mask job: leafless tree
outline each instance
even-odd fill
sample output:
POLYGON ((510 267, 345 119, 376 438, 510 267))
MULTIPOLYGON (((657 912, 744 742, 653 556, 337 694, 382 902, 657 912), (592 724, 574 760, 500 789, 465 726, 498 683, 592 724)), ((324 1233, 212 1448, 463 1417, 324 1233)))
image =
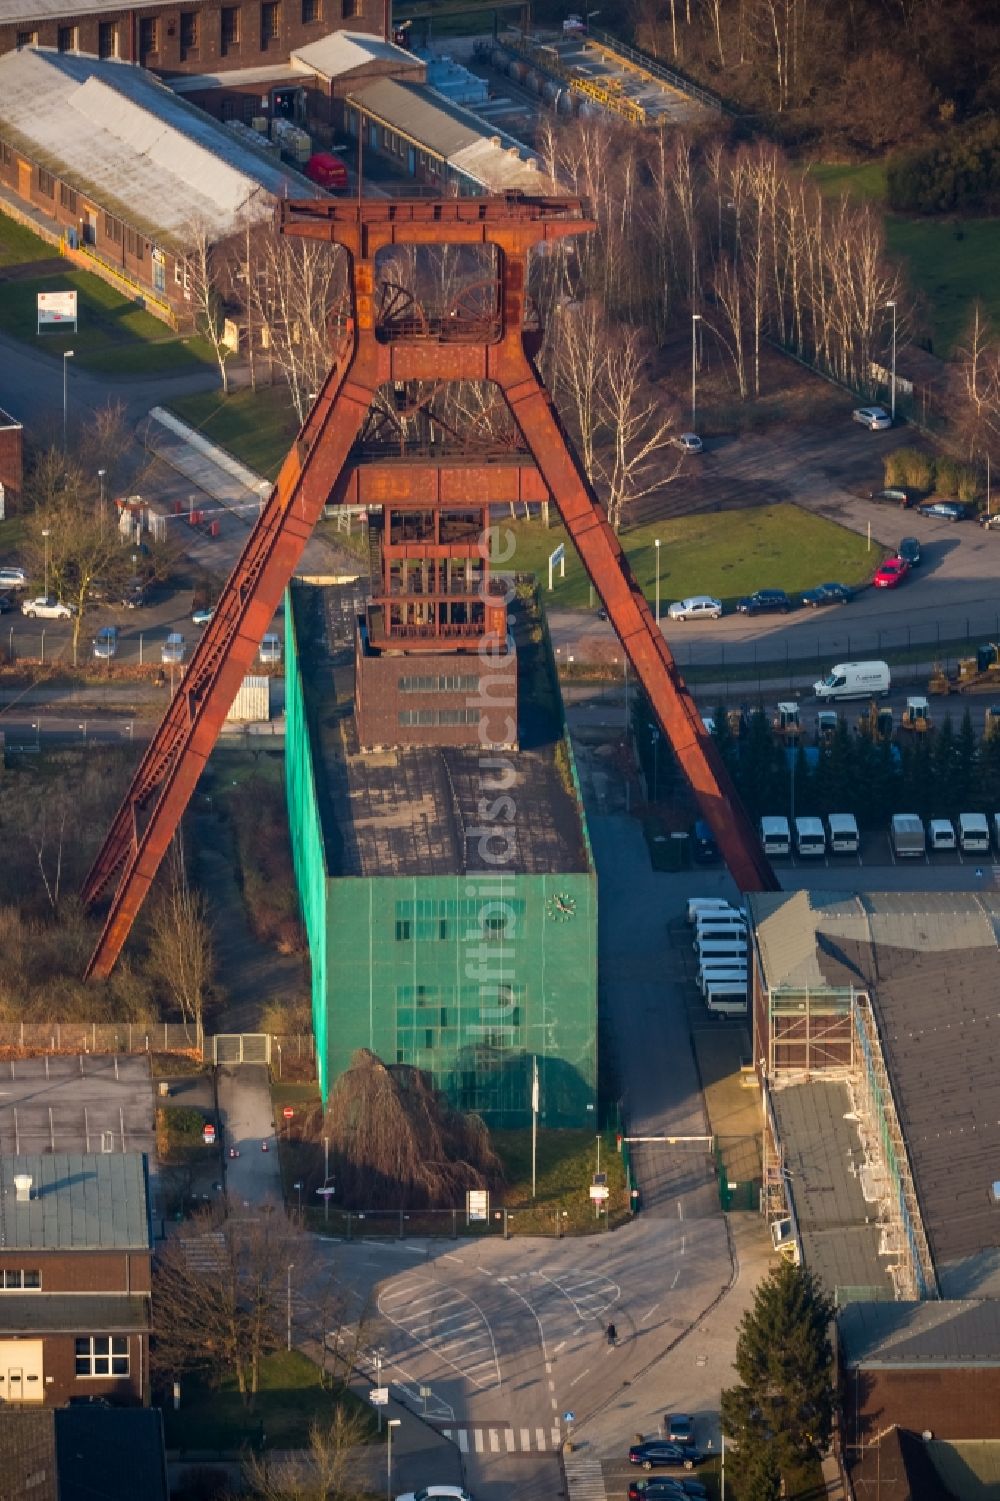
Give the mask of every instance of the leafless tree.
POLYGON ((670 482, 677 475, 679 463, 665 465, 662 457, 676 430, 675 416, 649 384, 640 335, 631 329, 622 331, 607 348, 605 357, 606 379, 599 395, 609 442, 598 451, 597 460, 610 523, 616 532, 620 529, 628 505, 670 482))
POLYGON ((205 1007, 210 998, 214 968, 211 926, 204 895, 190 885, 184 854, 183 833, 179 832, 172 842, 156 901, 152 907, 149 958, 151 970, 167 987, 179 1009, 185 1026, 193 1025, 197 1034, 202 1031, 205 1007))
POLYGON ((231 352, 225 342, 224 313, 220 291, 221 267, 213 249, 206 226, 192 223, 186 235, 187 249, 182 260, 185 290, 191 299, 197 330, 211 345, 219 370, 223 394, 229 394, 227 362, 231 352))
POLYGON ((276 1460, 253 1454, 244 1465, 243 1477, 249 1494, 261 1501, 361 1501, 371 1493, 369 1451, 366 1447, 367 1433, 364 1417, 357 1409, 336 1406, 329 1421, 311 1426, 308 1449, 291 1452, 276 1460))
POLYGON ((957 421, 970 458, 977 453, 988 455, 992 461, 1000 455, 1000 344, 994 339, 989 321, 977 300, 963 344, 958 351, 962 398, 957 421))
POLYGON ((258 236, 257 257, 250 288, 255 323, 261 329, 270 355, 286 383, 300 424, 328 373, 333 357, 331 339, 335 337, 344 308, 343 258, 329 247, 263 230, 258 236))

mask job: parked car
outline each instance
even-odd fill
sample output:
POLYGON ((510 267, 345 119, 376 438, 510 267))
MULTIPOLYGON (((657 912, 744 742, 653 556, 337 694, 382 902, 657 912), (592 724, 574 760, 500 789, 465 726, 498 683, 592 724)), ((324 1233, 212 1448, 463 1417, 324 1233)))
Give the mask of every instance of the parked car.
POLYGON ((280 665, 282 658, 282 645, 280 637, 271 631, 263 636, 258 653, 258 660, 263 665, 280 665))
POLYGON ((702 1462, 703 1454, 695 1446, 656 1439, 634 1444, 629 1448, 628 1457, 629 1463, 649 1470, 655 1467, 691 1469, 702 1462))
POLYGON ((146 598, 146 589, 145 582, 139 576, 133 576, 127 583, 122 593, 121 603, 126 608, 132 609, 144 607, 146 598))
POLYGON ((700 863, 716 863, 720 858, 720 853, 713 834, 709 826, 704 820, 698 819, 694 825, 691 836, 692 851, 695 860, 700 863))
POLYGON ((446 1485, 431 1485, 414 1492, 404 1493, 396 1497, 396 1501, 436 1501, 468 1501, 472 1501, 472 1495, 459 1486, 446 1485))
POLYGON ((897 505, 903 508, 908 508, 916 504, 916 493, 904 487, 889 487, 874 491, 868 491, 868 498, 880 502, 897 505))
POLYGON ((170 632, 161 648, 161 663, 165 665, 179 665, 185 660, 186 646, 183 636, 176 632, 170 632))
POLYGON ((21 609, 24 615, 30 618, 37 618, 57 620, 69 620, 75 612, 75 607, 60 601, 51 596, 40 596, 32 600, 23 602, 21 609))
POLYGON ((667 614, 671 620, 684 621, 702 619, 719 619, 724 611, 721 601, 710 596, 702 595, 687 598, 670 604, 667 614))
POLYGON ((5 593, 0 595, 0 614, 7 613, 13 609, 13 603, 9 595, 5 593))
POLYGON ((801 597, 804 604, 814 608, 836 604, 844 604, 850 601, 853 596, 853 591, 846 586, 836 582, 829 582, 820 585, 813 589, 804 591, 801 597))
POLYGON ((906 578, 910 571, 910 566, 902 557, 894 556, 884 560, 875 573, 872 581, 875 588, 890 589, 898 587, 906 578))
POLYGON ((897 556, 905 560, 912 569, 920 564, 922 555, 919 543, 916 538, 907 536, 902 538, 897 549, 897 556))
POLYGON ((1000 512, 989 514, 981 513, 977 518, 979 524, 987 530, 1000 530, 1000 512))
POLYGON ((917 508, 921 515, 957 522, 963 521, 969 518, 970 508, 963 503, 955 501, 938 501, 922 504, 917 508))
POLYGON ((93 654, 95 658, 102 660, 111 660, 116 656, 117 652, 119 632, 116 626, 110 625, 101 628, 93 639, 93 654))
POLYGON ((11 566, 0 567, 0 590, 8 590, 19 591, 26 588, 28 582, 25 570, 19 567, 11 566))
POLYGON ((753 614, 767 612, 776 612, 787 613, 792 607, 792 603, 786 592, 780 589, 761 589, 746 597, 741 598, 737 604, 738 613, 753 614))
POLYGON ((703 452, 704 445, 701 437, 696 434, 688 432, 675 436, 672 441, 674 446, 678 448, 683 452, 689 454, 699 454, 703 452))
POLYGON ((192 622, 195 626, 202 627, 208 624, 213 618, 216 611, 216 607, 203 607, 193 611, 191 618, 192 622))
POLYGON ((694 1420, 691 1415, 680 1413, 666 1415, 664 1421, 666 1436, 669 1441, 685 1444, 692 1444, 694 1440, 694 1420))
POLYGON ((691 1476, 661 1476, 648 1479, 637 1478, 628 1482, 628 1501, 683 1501, 683 1497, 689 1497, 693 1501, 704 1501, 708 1494, 706 1486, 702 1482, 691 1476))
POLYGON ((892 418, 888 412, 880 406, 869 406, 855 409, 852 414, 853 419, 871 431, 877 431, 889 429, 892 425, 892 418))

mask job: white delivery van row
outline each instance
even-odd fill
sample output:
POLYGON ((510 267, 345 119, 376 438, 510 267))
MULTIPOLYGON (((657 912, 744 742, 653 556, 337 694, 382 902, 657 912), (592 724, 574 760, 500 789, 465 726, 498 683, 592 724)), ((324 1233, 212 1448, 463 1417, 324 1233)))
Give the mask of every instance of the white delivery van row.
POLYGON ((707 924, 705 927, 698 929, 692 946, 696 952, 700 952, 708 943, 733 939, 746 941, 746 928, 745 924, 733 922, 731 923, 707 924))
POLYGON ((836 664, 831 669, 827 676, 814 684, 814 693, 820 700, 842 700, 878 696, 887 697, 891 687, 891 676, 888 664, 883 661, 861 661, 836 664))
POLYGON ((699 972, 698 984, 703 996, 707 996, 708 989, 714 985, 732 984, 741 985, 746 988, 748 981, 748 972, 745 966, 737 966, 735 961, 729 961, 725 967, 717 968, 712 967, 699 972))
POLYGON ((795 839, 796 851, 801 858, 823 857, 826 852, 826 835, 822 820, 814 817, 796 817, 795 822, 795 839))
POLYGON ((703 966, 706 959, 720 958, 733 959, 746 963, 747 941, 745 933, 736 933, 732 936, 724 938, 716 937, 706 938, 697 948, 699 960, 703 966))
POLYGON ((736 927, 746 928, 746 921, 742 914, 734 912, 726 913, 703 914, 695 923, 695 939, 699 938, 714 930, 736 927))
POLYGON ((857 853, 860 847, 860 838, 857 822, 853 814, 836 814, 832 813, 827 816, 827 829, 830 852, 835 853, 857 853))
POLYGON ((725 898, 703 897, 693 897, 688 900, 687 909, 687 919, 690 924, 695 924, 700 913, 721 912, 735 913, 739 910, 733 907, 725 898))
POLYGON ((709 1012, 718 1016, 744 1016, 747 1012, 747 992, 746 985, 721 984, 710 986, 705 995, 706 1005, 709 1012))

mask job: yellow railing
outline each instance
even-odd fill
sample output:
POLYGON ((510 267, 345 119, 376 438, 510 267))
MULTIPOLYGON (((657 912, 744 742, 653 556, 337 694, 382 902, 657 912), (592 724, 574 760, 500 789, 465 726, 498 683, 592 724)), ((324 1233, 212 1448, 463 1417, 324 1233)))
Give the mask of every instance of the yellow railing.
POLYGON ((70 246, 65 236, 60 239, 60 250, 65 257, 77 264, 94 269, 94 273, 136 294, 145 309, 158 317, 176 331, 178 326, 176 314, 169 304, 154 295, 140 282, 123 270, 111 265, 87 245, 70 246))

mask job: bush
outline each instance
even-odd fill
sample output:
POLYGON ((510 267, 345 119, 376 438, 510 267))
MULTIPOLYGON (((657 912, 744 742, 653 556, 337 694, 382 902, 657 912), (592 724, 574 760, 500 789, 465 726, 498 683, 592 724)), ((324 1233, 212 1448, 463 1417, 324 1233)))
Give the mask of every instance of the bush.
POLYGON ((953 130, 933 144, 904 153, 890 161, 886 175, 888 204, 893 210, 928 214, 956 212, 991 214, 1000 211, 1000 120, 990 117, 953 130))
POLYGON ((902 447, 885 456, 884 462, 884 479, 887 487, 905 485, 916 489, 930 491, 934 481, 934 460, 919 449, 908 447, 902 447))

